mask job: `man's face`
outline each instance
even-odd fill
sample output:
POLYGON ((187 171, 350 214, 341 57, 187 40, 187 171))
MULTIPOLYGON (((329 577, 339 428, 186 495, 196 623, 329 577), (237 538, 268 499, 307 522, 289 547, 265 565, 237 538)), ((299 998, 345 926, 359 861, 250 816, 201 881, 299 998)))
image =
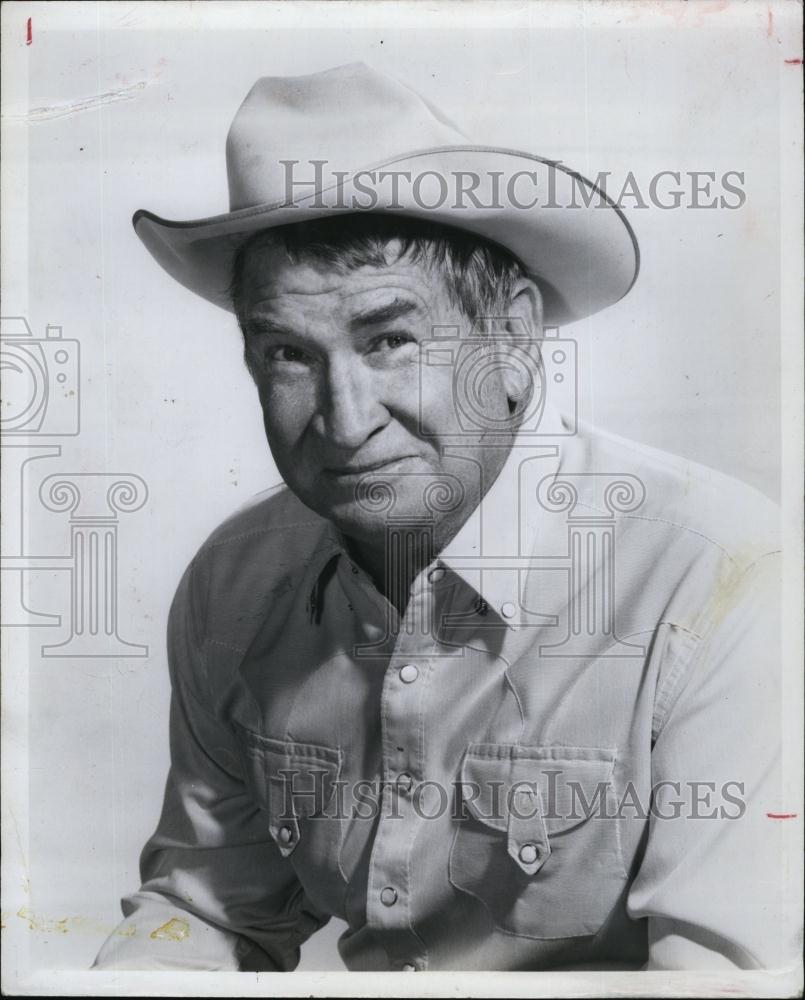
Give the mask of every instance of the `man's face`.
MULTIPOLYGON (((483 431, 468 437, 459 424, 453 397, 453 366, 423 364, 421 344, 433 336, 433 326, 457 325, 465 337, 470 323, 449 300, 441 275, 427 264, 403 259, 389 265, 342 272, 329 265, 294 263, 269 243, 259 243, 248 251, 244 263, 240 317, 245 332, 247 354, 257 383, 267 437, 278 470, 289 487, 308 506, 358 542, 376 546, 383 541, 387 518, 419 519, 434 509, 422 500, 425 487, 437 480, 447 481, 459 502, 452 509, 436 513, 435 532, 437 544, 445 544, 479 502, 481 474, 487 489, 506 456, 507 447, 489 447, 483 431), (394 509, 375 504, 363 491, 369 483, 381 483, 394 494, 394 509), (457 455, 446 454, 445 445, 461 436, 457 455)), ((504 371, 493 365, 483 387, 485 414, 505 422, 511 414, 504 371)))

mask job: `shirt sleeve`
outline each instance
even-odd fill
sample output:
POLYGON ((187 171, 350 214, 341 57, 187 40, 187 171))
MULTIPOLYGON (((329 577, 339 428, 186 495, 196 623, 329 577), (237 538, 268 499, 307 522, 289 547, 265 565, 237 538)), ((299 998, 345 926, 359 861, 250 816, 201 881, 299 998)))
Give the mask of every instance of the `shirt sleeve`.
POLYGON ((626 904, 631 918, 648 918, 649 969, 779 968, 797 960, 796 902, 786 884, 785 859, 792 856, 785 822, 774 817, 782 813, 780 771, 781 670, 779 604, 779 556, 770 553, 745 570, 724 578, 705 608, 701 636, 674 692, 652 752, 653 803, 645 852, 626 904))
POLYGON ((247 790, 232 730, 209 708, 198 624, 201 614, 194 596, 194 568, 192 564, 179 586, 169 617, 168 646, 172 688, 170 719, 171 764, 159 826, 144 848, 140 861, 142 884, 140 890, 121 901, 125 918, 104 944, 92 968, 100 969, 291 970, 299 963, 299 945, 330 918, 310 905, 288 859, 283 858, 268 832, 268 823, 247 790))

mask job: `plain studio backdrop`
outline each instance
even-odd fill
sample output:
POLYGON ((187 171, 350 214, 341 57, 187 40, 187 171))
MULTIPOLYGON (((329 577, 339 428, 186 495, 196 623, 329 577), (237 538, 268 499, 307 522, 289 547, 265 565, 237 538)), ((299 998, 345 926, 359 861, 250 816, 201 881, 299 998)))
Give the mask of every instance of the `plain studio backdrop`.
MULTIPOLYGON (((776 498, 779 490, 780 362, 780 79, 796 27, 776 25, 765 3, 453 5, 32 4, 4 8, 7 64, 17 67, 3 106, 12 143, 4 150, 19 186, 4 193, 6 291, 3 316, 26 316, 36 339, 53 323, 80 343, 81 434, 59 440, 61 455, 32 462, 13 520, 25 513, 23 545, 29 554, 57 555, 71 550, 68 514, 44 511, 37 489, 44 476, 59 473, 127 473, 142 477, 149 494, 140 510, 119 514, 117 600, 120 638, 149 648, 139 657, 54 658, 41 650, 70 634, 69 573, 29 573, 29 606, 61 617, 60 627, 16 628, 12 638, 28 693, 28 716, 12 718, 28 749, 27 820, 19 818, 22 873, 5 886, 12 909, 2 919, 30 928, 25 946, 32 968, 85 969, 119 918, 119 898, 138 888, 138 853, 157 822, 168 761, 168 681, 163 640, 169 604, 182 571, 207 534, 230 512, 278 479, 263 436, 257 396, 243 365, 235 319, 175 284, 156 266, 133 233, 130 216, 141 206, 175 220, 213 215, 228 209, 224 144, 232 116, 259 76, 307 74, 359 59, 413 86, 481 143, 518 148, 563 161, 588 176, 610 170, 615 197, 630 170, 643 191, 659 170, 681 171, 689 203, 688 171, 743 172, 746 202, 739 210, 637 208, 632 197, 622 203, 640 243, 643 264, 636 287, 620 304, 563 332, 579 342, 582 417, 607 429, 722 470, 776 498)), ((334 942, 343 927, 335 921, 303 949, 303 969, 340 968, 334 942)))

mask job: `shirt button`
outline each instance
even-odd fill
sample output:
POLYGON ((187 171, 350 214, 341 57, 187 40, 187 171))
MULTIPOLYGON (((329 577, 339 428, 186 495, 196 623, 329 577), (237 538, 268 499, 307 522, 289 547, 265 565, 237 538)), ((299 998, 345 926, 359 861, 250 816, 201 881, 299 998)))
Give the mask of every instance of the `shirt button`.
POLYGON ((402 971, 407 972, 412 972, 416 971, 416 966, 411 963, 407 963, 402 966, 402 971))
POLYGON ((514 604, 510 602, 504 602, 501 608, 501 614, 506 618, 513 618, 516 613, 516 608, 514 604))
POLYGON ((433 583, 437 583, 443 579, 446 574, 446 570, 441 567, 437 567, 428 572, 428 578, 429 582, 433 583))
POLYGON ((282 826, 279 831, 279 838, 281 842, 286 845, 291 843, 293 839, 293 832, 291 828, 287 826, 282 826))
POLYGON ((392 887, 388 886, 383 888, 380 894, 380 899, 384 906, 391 907, 396 903, 398 896, 397 891, 392 887))
POLYGON ((417 667, 413 664, 406 664, 400 669, 399 676, 404 683, 409 684, 413 682, 417 679, 419 672, 417 667))
POLYGON ((536 846, 528 842, 527 844, 523 845, 519 852, 519 857, 522 862, 529 865, 534 863, 537 859, 538 853, 536 846))
POLYGON ((411 789, 413 785, 413 777, 408 773, 404 772, 399 774, 397 780, 397 786, 402 792, 407 794, 411 789))

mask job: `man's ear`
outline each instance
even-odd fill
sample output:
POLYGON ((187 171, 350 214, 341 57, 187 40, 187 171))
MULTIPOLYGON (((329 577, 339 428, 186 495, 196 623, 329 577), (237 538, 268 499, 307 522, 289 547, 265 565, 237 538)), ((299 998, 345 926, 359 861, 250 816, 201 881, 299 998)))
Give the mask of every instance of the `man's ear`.
POLYGON ((532 279, 524 277, 517 280, 514 286, 507 312, 507 330, 515 340, 520 341, 525 337, 537 344, 542 339, 543 323, 543 303, 541 294, 537 285, 532 279))
POLYGON ((539 378, 540 354, 539 346, 543 332, 543 301, 538 287, 532 279, 523 277, 515 283, 507 313, 504 336, 511 346, 513 364, 501 369, 507 393, 513 410, 520 404, 526 404, 539 378))

